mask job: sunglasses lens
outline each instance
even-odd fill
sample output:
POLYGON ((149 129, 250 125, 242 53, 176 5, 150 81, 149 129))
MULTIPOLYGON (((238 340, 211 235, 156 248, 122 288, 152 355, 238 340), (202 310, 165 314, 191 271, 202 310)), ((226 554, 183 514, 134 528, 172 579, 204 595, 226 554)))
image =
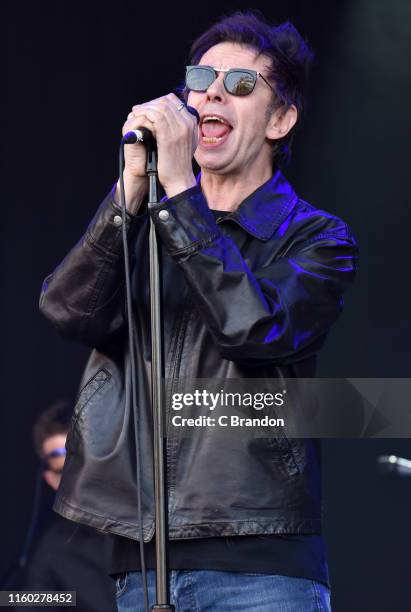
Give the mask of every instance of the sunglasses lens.
POLYGON ((205 92, 215 79, 215 75, 214 71, 204 67, 194 67, 188 69, 186 75, 186 87, 192 91, 205 92))
POLYGON ((47 454, 46 459, 54 458, 64 456, 66 455, 66 449, 64 448, 58 448, 47 454))
POLYGON ((253 90, 256 82, 256 78, 253 74, 246 72, 233 70, 228 72, 225 79, 225 85, 228 91, 233 95, 242 96, 250 94, 253 90))

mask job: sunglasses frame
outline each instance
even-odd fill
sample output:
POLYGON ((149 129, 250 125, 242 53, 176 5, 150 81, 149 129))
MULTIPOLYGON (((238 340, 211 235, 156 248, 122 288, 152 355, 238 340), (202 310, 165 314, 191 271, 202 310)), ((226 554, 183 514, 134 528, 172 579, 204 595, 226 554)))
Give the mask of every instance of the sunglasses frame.
POLYGON ((214 67, 206 65, 199 64, 195 65, 186 66, 186 75, 185 84, 188 90, 198 92, 205 92, 210 86, 218 77, 217 73, 225 73, 224 80, 223 80, 226 91, 231 95, 239 97, 250 95, 254 90, 257 79, 259 77, 271 88, 275 95, 276 95, 275 89, 273 87, 268 81, 260 72, 250 69, 237 68, 223 69, 215 69, 214 67), (233 72, 244 72, 252 76, 254 79, 253 87, 248 93, 244 94, 236 94, 229 91, 226 84, 226 79, 229 73, 233 72), (190 71, 197 68, 205 69, 210 72, 214 73, 214 80, 209 84, 207 88, 203 90, 199 90, 191 89, 187 84, 187 76, 190 71))

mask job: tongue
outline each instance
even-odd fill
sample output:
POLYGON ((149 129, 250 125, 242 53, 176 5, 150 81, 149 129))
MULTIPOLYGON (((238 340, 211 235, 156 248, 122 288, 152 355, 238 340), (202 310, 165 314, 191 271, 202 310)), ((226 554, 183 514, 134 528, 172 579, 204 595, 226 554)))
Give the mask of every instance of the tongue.
POLYGON ((215 137, 217 138, 225 136, 228 132, 230 128, 226 125, 222 123, 215 121, 210 121, 202 124, 202 132, 203 136, 208 137, 215 137))

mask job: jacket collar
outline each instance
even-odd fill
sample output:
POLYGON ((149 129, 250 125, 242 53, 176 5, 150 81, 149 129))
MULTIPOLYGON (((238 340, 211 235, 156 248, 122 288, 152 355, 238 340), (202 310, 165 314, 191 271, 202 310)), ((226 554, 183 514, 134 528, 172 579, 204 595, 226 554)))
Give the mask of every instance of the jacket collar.
POLYGON ((243 200, 237 209, 229 215, 225 216, 224 220, 230 219, 236 222, 247 232, 253 236, 264 241, 268 240, 288 216, 298 200, 297 196, 290 184, 279 170, 276 170, 271 178, 243 200))

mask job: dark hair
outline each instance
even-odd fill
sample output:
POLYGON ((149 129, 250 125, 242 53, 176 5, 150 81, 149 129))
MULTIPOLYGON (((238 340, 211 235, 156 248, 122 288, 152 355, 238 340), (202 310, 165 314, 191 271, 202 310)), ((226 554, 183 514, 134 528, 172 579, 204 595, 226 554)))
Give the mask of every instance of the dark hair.
MULTIPOLYGON (((258 56, 263 55, 271 60, 271 66, 267 77, 273 84, 277 94, 270 111, 277 107, 284 106, 286 110, 290 105, 295 104, 300 118, 302 112, 304 100, 304 92, 310 63, 313 57, 312 52, 297 30, 289 21, 275 26, 268 23, 260 11, 238 11, 221 19, 195 40, 190 50, 190 65, 197 64, 201 58, 212 46, 224 42, 230 42, 251 47, 256 50, 258 56)), ((274 150, 273 154, 276 161, 287 161, 290 156, 290 149, 294 128, 284 138, 274 141, 273 146, 274 150)))
POLYGON ((42 460, 43 456, 43 444, 46 439, 57 434, 66 434, 69 428, 72 412, 72 408, 71 403, 65 400, 54 402, 50 407, 40 414, 35 423, 33 430, 33 440, 36 453, 42 460))

